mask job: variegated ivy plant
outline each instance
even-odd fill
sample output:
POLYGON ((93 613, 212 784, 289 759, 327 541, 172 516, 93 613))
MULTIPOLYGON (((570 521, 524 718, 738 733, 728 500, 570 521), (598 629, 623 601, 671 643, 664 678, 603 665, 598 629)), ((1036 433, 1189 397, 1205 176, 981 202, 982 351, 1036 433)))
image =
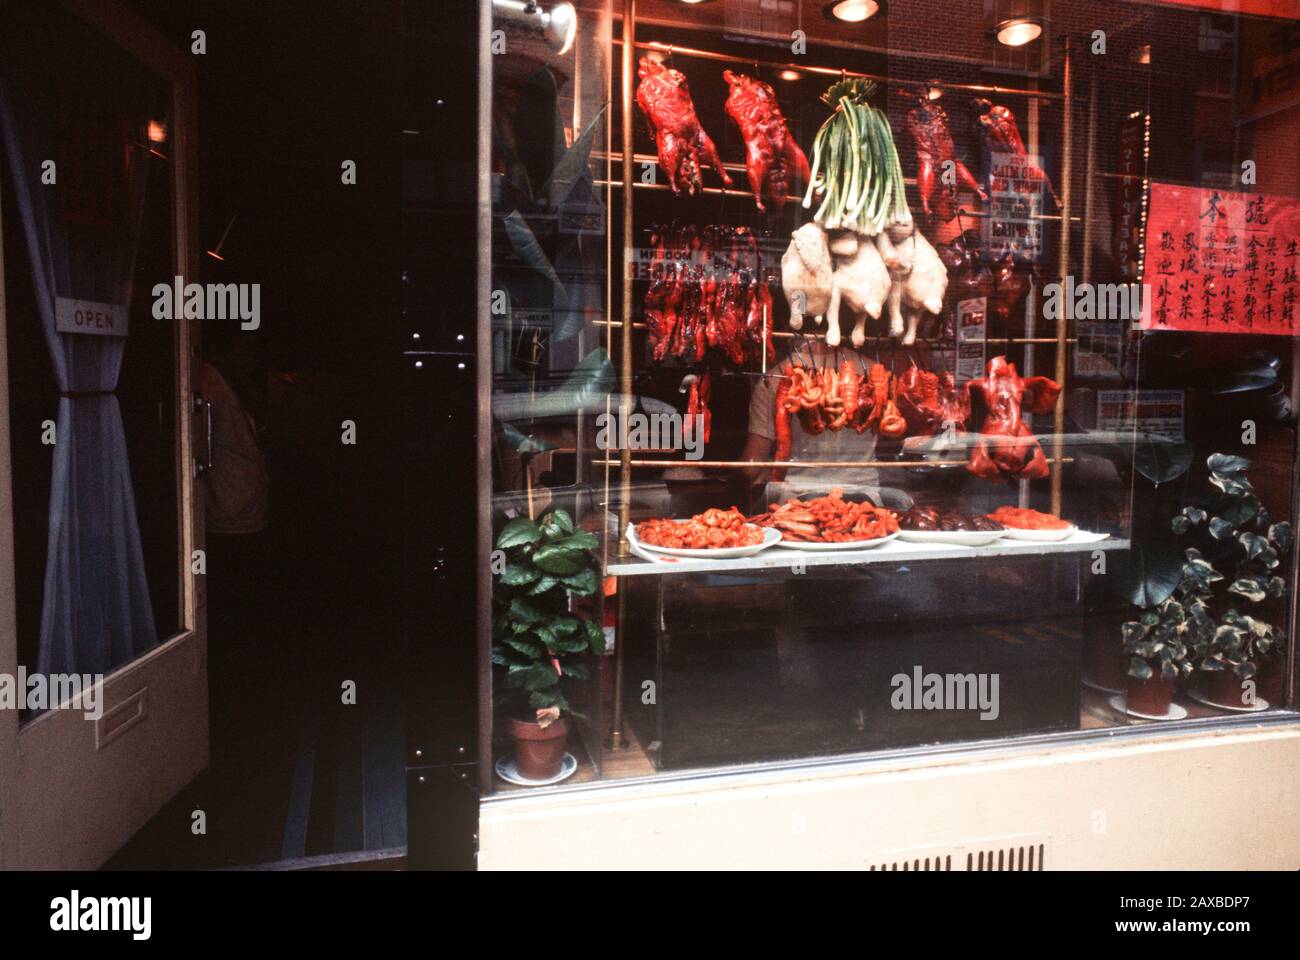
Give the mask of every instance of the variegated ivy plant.
POLYGON ((606 640, 600 624, 575 612, 570 598, 594 596, 600 585, 598 562, 591 552, 599 542, 592 534, 577 529, 569 513, 556 508, 536 521, 526 518, 511 519, 498 531, 492 563, 495 576, 493 663, 504 669, 504 685, 520 693, 543 726, 572 711, 566 691, 570 681, 588 677, 582 654, 603 654, 606 640))
POLYGON ((1284 557, 1290 554, 1295 541, 1289 522, 1274 523, 1245 474, 1251 464, 1243 457, 1215 453, 1207 459, 1211 483, 1219 492, 1206 507, 1186 506, 1170 523, 1174 533, 1182 536, 1199 530, 1205 537, 1209 559, 1196 547, 1186 547, 1180 577, 1167 596, 1145 610, 1139 621, 1123 624, 1124 650, 1130 658, 1129 675, 1145 680, 1158 670, 1165 680, 1198 669, 1209 672, 1231 670, 1242 680, 1255 676, 1260 658, 1275 654, 1280 649, 1285 633, 1277 626, 1243 611, 1268 599, 1283 597, 1287 587, 1279 571, 1284 557), (1216 620, 1215 608, 1228 607, 1216 620))

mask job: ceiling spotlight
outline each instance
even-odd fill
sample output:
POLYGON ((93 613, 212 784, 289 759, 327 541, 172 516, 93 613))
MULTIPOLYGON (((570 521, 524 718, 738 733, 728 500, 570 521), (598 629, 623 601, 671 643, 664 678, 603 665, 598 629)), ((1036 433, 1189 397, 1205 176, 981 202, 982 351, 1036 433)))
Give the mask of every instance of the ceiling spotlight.
POLYGON ((826 5, 823 9, 824 16, 829 19, 834 19, 846 22, 855 23, 866 21, 881 11, 883 4, 883 0, 837 0, 826 5))
POLYGON ((779 71, 778 76, 779 78, 786 81, 796 81, 802 79, 802 74, 796 70, 788 69, 779 71))
POLYGON ((1020 47, 1037 39, 1041 36, 1043 29, 1041 21, 1034 17, 1020 17, 1003 21, 996 26, 996 37, 998 42, 1009 47, 1020 47))
POLYGON ((1143 65, 1149 65, 1151 58, 1151 43, 1136 46, 1130 53, 1130 58, 1132 62, 1143 65))
POLYGON ((572 4, 568 2, 557 3, 546 13, 535 0, 492 0, 494 17, 511 23, 543 37, 558 56, 569 52, 575 39, 577 26, 577 14, 572 4))

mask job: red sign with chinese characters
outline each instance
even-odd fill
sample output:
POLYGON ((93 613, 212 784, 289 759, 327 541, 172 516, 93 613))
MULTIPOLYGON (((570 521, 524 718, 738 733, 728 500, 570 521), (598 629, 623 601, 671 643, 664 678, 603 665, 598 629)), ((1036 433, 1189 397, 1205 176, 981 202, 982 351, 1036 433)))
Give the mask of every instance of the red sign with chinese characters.
POLYGON ((1294 19, 1300 18, 1300 13, 1296 9, 1296 0, 1158 0, 1163 4, 1171 6, 1189 6, 1227 14, 1245 14, 1294 19))
POLYGON ((1150 190, 1143 283, 1149 285, 1149 302, 1144 304, 1143 329, 1221 333, 1296 334, 1300 281, 1296 278, 1300 262, 1300 200, 1263 194, 1249 194, 1152 182, 1150 190))

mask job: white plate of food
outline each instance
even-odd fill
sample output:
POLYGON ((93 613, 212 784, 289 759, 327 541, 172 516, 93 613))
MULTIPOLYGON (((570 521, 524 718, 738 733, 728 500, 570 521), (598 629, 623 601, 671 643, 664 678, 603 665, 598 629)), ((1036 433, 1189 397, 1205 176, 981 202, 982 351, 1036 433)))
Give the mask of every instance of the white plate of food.
POLYGON ((1073 523, 1063 528, 1030 529, 1024 528, 1007 527, 1004 533, 1007 538, 1025 541, 1048 542, 1055 542, 1067 539, 1079 530, 1073 523))
MULTIPOLYGON (((780 532, 774 529, 760 527, 754 524, 745 524, 746 527, 762 531, 763 540, 756 544, 734 547, 704 548, 680 548, 659 546, 640 540, 637 535, 636 524, 629 524, 627 531, 628 542, 634 547, 644 551, 676 557, 706 559, 732 559, 752 556, 780 542, 780 532)), ((689 520, 676 520, 681 524, 689 523, 689 520)))
POLYGON ((1055 542, 1067 539, 1079 530, 1077 526, 1055 515, 1028 508, 1021 508, 1005 505, 987 514, 988 518, 997 522, 1006 528, 1006 536, 1010 539, 1040 542, 1055 542))
POLYGON ((895 532, 886 536, 869 539, 839 542, 807 541, 779 539, 779 546, 792 549, 813 552, 817 552, 872 549, 898 538, 899 534, 895 532))
POLYGON ((1009 534, 1006 529, 992 531, 974 530, 914 530, 902 529, 899 535, 904 541, 922 543, 957 545, 975 547, 988 545, 1009 534))

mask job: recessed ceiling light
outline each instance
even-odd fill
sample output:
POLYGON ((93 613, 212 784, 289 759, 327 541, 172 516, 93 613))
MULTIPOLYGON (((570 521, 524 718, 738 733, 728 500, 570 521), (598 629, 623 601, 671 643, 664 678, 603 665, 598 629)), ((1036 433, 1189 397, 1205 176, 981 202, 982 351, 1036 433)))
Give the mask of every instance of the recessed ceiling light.
POLYGON ((778 76, 781 80, 791 81, 795 81, 802 78, 802 74, 795 70, 788 69, 779 71, 778 76))
POLYGON ((829 19, 835 19, 846 22, 855 23, 866 21, 881 11, 883 4, 883 0, 836 0, 824 6, 823 13, 829 19))
POLYGON ((999 43, 1012 47, 1019 47, 1038 39, 1042 33, 1042 23, 1036 18, 1024 17, 1006 20, 998 24, 996 31, 996 37, 999 43))

